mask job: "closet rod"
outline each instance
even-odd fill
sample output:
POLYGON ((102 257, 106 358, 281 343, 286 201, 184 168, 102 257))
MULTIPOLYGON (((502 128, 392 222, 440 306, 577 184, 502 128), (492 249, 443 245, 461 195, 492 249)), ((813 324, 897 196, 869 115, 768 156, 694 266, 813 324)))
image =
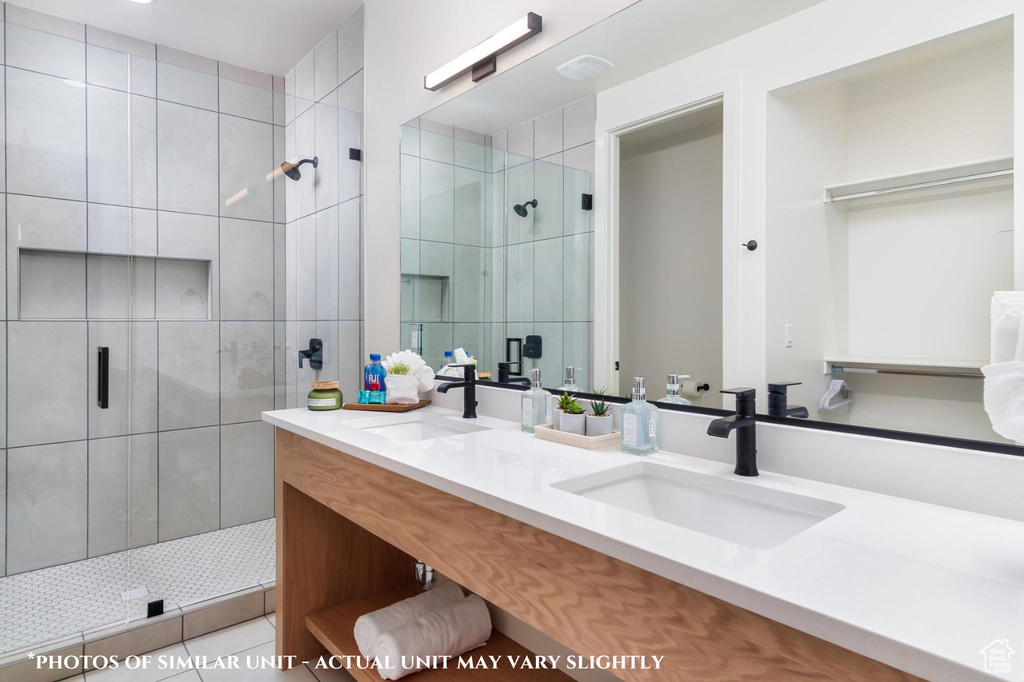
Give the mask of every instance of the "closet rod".
POLYGON ((921 370, 887 369, 860 368, 854 367, 847 367, 837 364, 831 364, 832 369, 844 373, 856 373, 875 374, 896 375, 921 376, 951 378, 964 378, 979 379, 983 378, 983 374, 979 372, 952 372, 921 370))
POLYGON ((902 192, 948 185, 1014 175, 1014 168, 994 171, 912 184, 848 194, 844 195, 830 195, 828 201, 832 202, 843 201, 902 192))

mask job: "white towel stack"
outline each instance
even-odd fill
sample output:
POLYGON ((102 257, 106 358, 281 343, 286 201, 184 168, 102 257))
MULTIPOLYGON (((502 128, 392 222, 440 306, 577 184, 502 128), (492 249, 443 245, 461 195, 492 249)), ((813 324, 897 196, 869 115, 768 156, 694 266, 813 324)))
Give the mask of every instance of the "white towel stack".
POLYGON ((395 680, 418 671, 424 667, 421 663, 436 657, 448 656, 453 657, 485 644, 491 633, 491 621, 485 602, 474 594, 466 598, 457 583, 445 582, 428 591, 359 617, 354 625, 354 636, 361 655, 370 660, 377 659, 379 673, 384 680, 395 680))
POLYGON ((981 369, 985 377, 984 404, 995 431, 1004 437, 1019 442, 1024 442, 1024 292, 1020 291, 994 292, 991 303, 991 363, 981 369))
POLYGON ((476 595, 471 595, 465 599, 429 613, 378 637, 376 644, 376 654, 382 665, 377 670, 384 680, 396 680, 425 668, 424 663, 437 656, 456 656, 486 643, 491 633, 491 621, 485 602, 476 595))
POLYGON ((430 612, 460 601, 466 597, 457 583, 446 582, 420 594, 359 617, 354 624, 354 636, 361 655, 368 659, 373 659, 376 654, 376 644, 380 635, 403 625, 430 612))

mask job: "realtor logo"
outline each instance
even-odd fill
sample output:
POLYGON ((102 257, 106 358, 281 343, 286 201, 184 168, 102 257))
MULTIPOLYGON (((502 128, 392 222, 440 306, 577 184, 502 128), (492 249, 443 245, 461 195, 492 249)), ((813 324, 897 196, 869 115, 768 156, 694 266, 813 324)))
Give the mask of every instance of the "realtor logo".
POLYGON ((984 672, 1005 675, 1010 674, 1011 670, 1011 664, 1010 660, 1015 651, 1010 647, 1007 639, 996 639, 983 648, 980 652, 984 659, 984 672))

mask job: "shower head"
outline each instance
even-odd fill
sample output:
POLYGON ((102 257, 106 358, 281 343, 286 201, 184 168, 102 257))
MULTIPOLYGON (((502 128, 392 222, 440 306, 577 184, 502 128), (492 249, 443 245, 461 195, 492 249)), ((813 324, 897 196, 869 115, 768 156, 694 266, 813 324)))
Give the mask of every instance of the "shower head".
POLYGON ((538 203, 537 199, 533 199, 533 200, 526 202, 523 204, 518 204, 514 206, 515 213, 521 217, 527 217, 528 213, 527 207, 537 208, 538 203))
POLYGON ((318 167, 318 157, 315 156, 311 159, 304 159, 294 164, 286 161, 281 164, 281 169, 286 176, 291 179, 297 181, 301 178, 300 166, 306 163, 311 163, 314 169, 318 167))

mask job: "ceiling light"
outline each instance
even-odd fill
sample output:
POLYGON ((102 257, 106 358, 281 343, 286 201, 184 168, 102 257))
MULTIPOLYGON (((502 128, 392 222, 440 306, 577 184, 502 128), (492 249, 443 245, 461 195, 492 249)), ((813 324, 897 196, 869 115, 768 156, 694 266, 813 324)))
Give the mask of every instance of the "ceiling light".
POLYGON ((131 0, 129 1, 138 4, 152 4, 157 0, 131 0))
POLYGON ((568 61, 556 68, 556 72, 568 78, 579 81, 583 81, 593 78, 614 68, 614 65, 608 60, 592 55, 582 55, 568 61))
POLYGON ((433 72, 424 77, 424 87, 434 92, 472 70, 473 80, 477 81, 496 71, 496 57, 542 31, 542 17, 531 12, 519 20, 433 72))

